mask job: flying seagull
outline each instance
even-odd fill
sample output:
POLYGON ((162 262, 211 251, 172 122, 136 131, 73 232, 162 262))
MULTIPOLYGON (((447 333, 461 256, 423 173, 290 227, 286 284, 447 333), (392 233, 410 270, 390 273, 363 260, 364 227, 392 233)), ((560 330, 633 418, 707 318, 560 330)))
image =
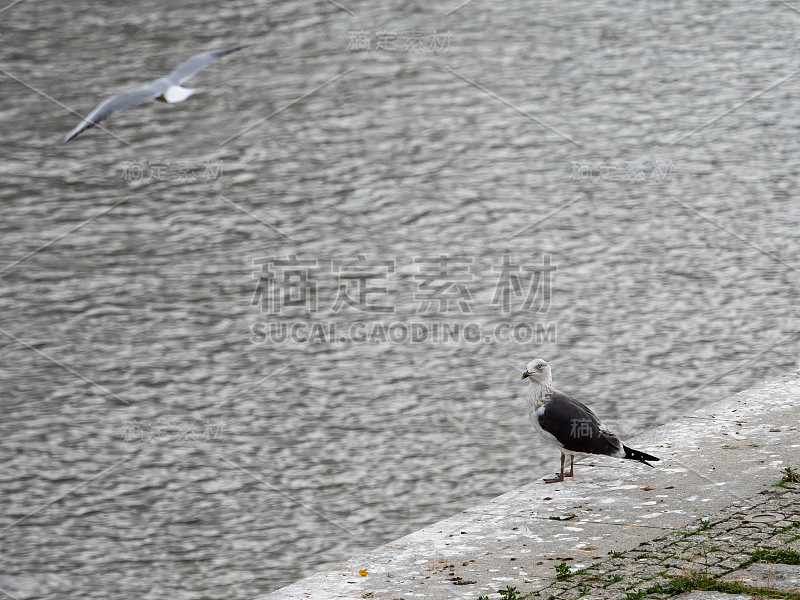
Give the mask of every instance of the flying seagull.
POLYGON ((186 100, 195 90, 181 85, 195 75, 201 69, 227 55, 247 47, 243 46, 234 48, 216 50, 196 54, 181 64, 174 70, 166 76, 124 93, 112 96, 103 101, 66 136, 63 143, 67 143, 86 130, 107 118, 113 113, 135 104, 151 100, 155 100, 171 103, 177 103, 186 100))
POLYGON ((579 401, 553 388, 550 365, 542 359, 533 359, 527 366, 521 378, 530 380, 527 395, 531 423, 547 442, 559 448, 561 452, 561 471, 556 477, 543 479, 547 484, 563 481, 565 477, 573 476, 574 467, 573 463, 575 454, 597 454, 639 461, 652 467, 647 461, 659 461, 659 458, 625 446, 615 434, 611 433, 592 411, 579 401), (568 474, 564 473, 565 457, 570 454, 570 470, 568 474))

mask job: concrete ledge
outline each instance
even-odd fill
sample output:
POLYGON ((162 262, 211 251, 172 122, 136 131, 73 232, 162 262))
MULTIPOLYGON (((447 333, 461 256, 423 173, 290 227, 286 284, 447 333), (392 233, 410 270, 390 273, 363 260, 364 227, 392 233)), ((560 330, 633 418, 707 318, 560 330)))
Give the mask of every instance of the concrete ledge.
POLYGON ((576 477, 559 484, 546 484, 539 480, 399 539, 391 543, 265 596, 268 600, 350 598, 400 599, 475 599, 511 585, 527 590, 540 589, 555 581, 555 565, 566 560, 573 569, 587 566, 615 551, 626 551, 670 531, 685 529, 699 520, 732 506, 751 507, 758 494, 780 480, 780 470, 787 466, 800 467, 800 372, 759 385, 630 440, 632 446, 655 454, 662 459, 655 470, 631 461, 586 458, 576 465, 576 477))

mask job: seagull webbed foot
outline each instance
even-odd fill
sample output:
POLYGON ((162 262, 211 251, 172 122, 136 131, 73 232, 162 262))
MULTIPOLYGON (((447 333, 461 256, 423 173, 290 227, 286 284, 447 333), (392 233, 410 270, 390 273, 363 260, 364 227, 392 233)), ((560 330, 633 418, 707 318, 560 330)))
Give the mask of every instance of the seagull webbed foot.
POLYGON ((553 483, 560 482, 564 481, 564 475, 562 472, 561 474, 557 474, 556 477, 552 478, 544 478, 544 482, 547 483, 553 483))

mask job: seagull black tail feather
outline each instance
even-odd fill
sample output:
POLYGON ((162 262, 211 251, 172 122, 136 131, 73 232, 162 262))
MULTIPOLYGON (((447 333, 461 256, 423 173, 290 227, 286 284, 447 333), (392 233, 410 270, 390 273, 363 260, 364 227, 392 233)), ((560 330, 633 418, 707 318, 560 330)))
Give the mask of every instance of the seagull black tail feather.
POLYGON ((624 445, 623 446, 625 453, 624 459, 629 459, 636 460, 655 468, 645 461, 660 461, 659 458, 637 450, 632 449, 624 445))

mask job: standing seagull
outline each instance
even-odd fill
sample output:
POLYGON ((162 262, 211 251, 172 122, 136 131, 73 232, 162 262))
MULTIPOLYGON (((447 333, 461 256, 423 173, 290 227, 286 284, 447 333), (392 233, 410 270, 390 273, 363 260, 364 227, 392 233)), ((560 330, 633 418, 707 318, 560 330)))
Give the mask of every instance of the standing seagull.
POLYGON ((530 379, 527 395, 531 423, 547 442, 559 448, 561 452, 561 471, 556 477, 543 479, 547 484, 563 481, 565 477, 573 476, 573 463, 575 454, 597 454, 639 461, 652 467, 647 461, 659 461, 660 458, 626 447, 615 434, 611 433, 592 411, 582 403, 553 388, 550 366, 543 359, 533 359, 527 366, 526 370, 522 375, 522 379, 530 379), (570 454, 570 470, 568 474, 564 473, 565 455, 570 454))
POLYGON ((86 130, 107 118, 113 113, 135 104, 155 99, 163 102, 176 103, 186 100, 195 90, 181 85, 206 66, 218 60, 222 57, 247 47, 245 46, 234 48, 210 51, 196 54, 181 64, 167 76, 155 80, 150 83, 121 94, 110 97, 103 101, 66 136, 63 143, 68 142, 86 130))

